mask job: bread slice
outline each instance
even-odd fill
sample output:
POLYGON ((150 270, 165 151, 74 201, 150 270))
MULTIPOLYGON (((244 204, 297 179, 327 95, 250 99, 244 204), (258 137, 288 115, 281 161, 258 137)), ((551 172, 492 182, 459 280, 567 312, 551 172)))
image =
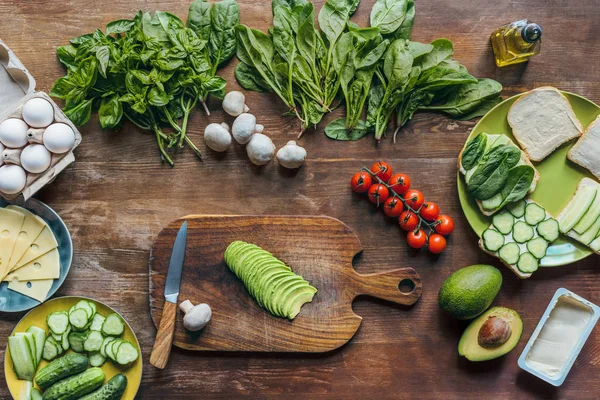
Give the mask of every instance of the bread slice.
MULTIPOLYGON (((521 149, 521 161, 526 164, 530 166, 534 169, 534 178, 530 187, 528 193, 532 193, 535 189, 540 178, 539 172, 531 162, 525 153, 521 149)), ((500 208, 489 210, 483 208, 481 200, 475 199, 476 202, 482 214, 486 216, 491 216, 500 210, 500 208)), ((468 139, 464 146, 459 154, 458 159, 458 168, 460 172, 465 176, 466 172, 462 166, 462 156, 468 142, 468 139)), ((513 144, 516 148, 517 146, 513 144)))
MULTIPOLYGON (((600 184, 592 179, 588 178, 583 178, 579 183, 573 195, 575 198, 575 194, 585 186, 589 186, 598 187, 600 184)), ((573 197, 569 202, 563 209, 557 218, 557 220, 560 220, 565 212, 571 207, 571 202, 573 197)), ((565 234, 575 240, 578 240, 578 235, 573 229, 565 234)), ((588 247, 592 251, 600 255, 600 252, 595 251, 588 247)))
POLYGON ((600 179, 600 116, 598 116, 587 128, 583 135, 571 149, 568 153, 567 158, 573 162, 587 169, 598 179, 600 179))
POLYGON ((552 87, 541 87, 526 93, 513 103, 508 113, 507 120, 513 131, 513 135, 521 147, 527 154, 530 159, 537 162, 541 161, 563 144, 583 134, 583 128, 576 116, 567 98, 558 90, 552 87))

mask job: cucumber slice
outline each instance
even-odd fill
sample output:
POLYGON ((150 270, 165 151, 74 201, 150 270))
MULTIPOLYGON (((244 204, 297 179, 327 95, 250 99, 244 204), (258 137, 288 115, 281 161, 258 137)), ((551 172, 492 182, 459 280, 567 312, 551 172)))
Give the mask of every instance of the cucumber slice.
POLYGON ((96 313, 94 317, 90 326, 90 330, 95 331, 101 331, 102 326, 105 320, 105 317, 100 314, 96 313))
POLYGON ((511 242, 504 245, 498 252, 499 257, 509 265, 513 265, 517 263, 519 258, 520 250, 519 245, 513 242, 511 242))
POLYGON ((116 361, 116 358, 119 347, 123 344, 124 341, 121 339, 117 339, 111 344, 110 348, 111 349, 107 351, 107 353, 112 360, 116 361))
POLYGON ((34 336, 35 341, 36 355, 36 365, 39 365, 40 361, 41 361, 42 357, 43 350, 46 338, 46 333, 44 329, 34 326, 30 326, 25 332, 30 333, 34 336))
POLYGON ((486 210, 493 210, 501 206, 502 203, 504 199, 503 198, 502 193, 498 193, 489 199, 481 201, 482 207, 486 210))
POLYGON ((562 233, 567 233, 575 226, 590 207, 596 196, 596 188, 591 186, 583 186, 577 190, 574 196, 558 218, 559 227, 562 233))
POLYGON ((482 233, 483 243, 484 247, 489 251, 494 252, 498 251, 504 244, 506 238, 501 233, 494 229, 487 229, 482 233))
POLYGON ((589 246, 592 241, 600 234, 600 216, 589 229, 587 229, 583 234, 579 234, 572 231, 569 233, 572 237, 580 242, 585 244, 589 246))
POLYGON ((36 364, 35 357, 32 352, 24 334, 19 336, 10 336, 8 339, 8 347, 10 356, 13 363, 13 367, 18 379, 23 380, 32 381, 34 377, 36 369, 36 364))
POLYGON ((97 307, 95 302, 93 301, 87 301, 88 305, 92 308, 94 316, 97 312, 97 307))
POLYGON ((544 238, 540 237, 537 237, 529 241, 528 241, 526 246, 528 251, 534 256, 538 259, 542 259, 546 255, 548 246, 548 242, 544 238))
POLYGON ((112 313, 107 316, 102 326, 102 331, 105 335, 118 336, 122 334, 124 330, 124 324, 119 315, 115 313, 112 313))
POLYGON ((503 211, 493 216, 492 221, 495 228, 501 233, 505 235, 509 234, 512 231, 514 223, 514 219, 513 215, 506 211, 503 211))
POLYGON ((596 252, 600 252, 600 237, 598 237, 590 243, 589 247, 596 252))
POLYGON ((110 336, 108 337, 106 337, 103 342, 100 351, 101 355, 102 355, 105 357, 107 357, 106 350, 107 344, 116 338, 110 336))
POLYGON ((534 272, 538 269, 539 265, 538 259, 532 254, 528 252, 526 252, 520 255, 517 265, 517 268, 521 271, 525 273, 529 273, 534 272))
POLYGON ((550 243, 551 243, 557 239, 560 233, 559 230, 559 224, 554 218, 550 218, 546 220, 539 223, 537 227, 537 231, 540 236, 550 243))
POLYGON ((91 366, 95 367, 99 367, 103 365, 106 359, 106 357, 101 354, 99 353, 101 352, 91 352, 89 355, 89 362, 91 366))
POLYGON ((524 243, 532 239, 534 235, 534 231, 532 227, 528 224, 522 221, 517 221, 513 227, 513 238, 516 242, 520 243, 524 243))
POLYGON ((29 348, 29 350, 32 356, 34 364, 34 369, 37 370, 38 363, 37 362, 37 354, 35 338, 34 338, 33 334, 25 332, 18 332, 13 335, 25 338, 27 344, 29 348))
POLYGON ((61 335, 66 332, 69 325, 69 315, 63 311, 51 312, 47 317, 47 324, 51 332, 57 335, 61 335))
POLYGON ((75 309, 84 309, 88 315, 88 319, 92 319, 95 313, 94 309, 87 300, 81 300, 75 305, 75 309))
POLYGON ((525 220, 528 224, 532 226, 536 226, 546 218, 546 210, 539 205, 535 203, 528 203, 525 209, 525 220))
POLYGON ((83 346, 85 351, 91 352, 94 351, 99 351, 101 348, 102 344, 104 340, 102 334, 98 331, 91 331, 84 342, 83 346))
POLYGON ((16 400, 31 400, 32 398, 33 384, 31 381, 25 381, 21 388, 19 392, 18 399, 16 400))
POLYGON ((596 221, 600 216, 600 188, 598 188, 596 194, 594 201, 586 212, 576 224, 573 228, 574 231, 580 234, 585 233, 596 221))
POLYGON ((115 361, 121 365, 127 365, 133 362, 137 359, 139 355, 137 350, 133 344, 125 340, 119 347, 117 352, 115 361))
POLYGON ((73 327, 80 330, 84 329, 88 322, 89 318, 86 310, 84 309, 78 308, 71 311, 69 315, 69 320, 73 327))
POLYGON ((46 339, 43 350, 42 356, 44 360, 51 361, 55 358, 60 354, 60 352, 57 347, 53 338, 51 336, 46 339))
POLYGON ((523 199, 516 202, 508 204, 505 208, 516 218, 521 218, 524 214, 525 216, 525 209, 527 205, 527 202, 523 199))
POLYGON ((35 388, 32 388, 31 396, 31 400, 43 400, 43 397, 40 391, 34 387, 35 388))
POLYGON ((68 340, 71 348, 73 351, 78 352, 80 353, 84 351, 83 344, 86 338, 86 334, 83 332, 71 332, 68 336, 68 340))
POLYGON ((68 336, 72 330, 71 326, 69 326, 67 330, 62 336, 60 343, 64 351, 68 350, 70 347, 68 336))

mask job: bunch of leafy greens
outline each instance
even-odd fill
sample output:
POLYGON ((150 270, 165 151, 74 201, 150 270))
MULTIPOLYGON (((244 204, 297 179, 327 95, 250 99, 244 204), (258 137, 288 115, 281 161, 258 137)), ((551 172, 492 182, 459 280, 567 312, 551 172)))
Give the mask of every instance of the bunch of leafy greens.
POLYGON ((235 0, 225 0, 212 4, 202 0, 195 0, 190 7, 186 26, 177 16, 166 12, 157 11, 153 14, 140 12, 131 20, 118 20, 107 24, 105 33, 100 30, 70 40, 71 44, 57 48, 58 58, 67 67, 67 75, 56 81, 50 94, 65 101, 65 114, 78 126, 85 124, 90 118, 92 110, 97 110, 101 126, 112 129, 120 127, 124 117, 140 128, 155 134, 162 159, 174 166, 169 150, 180 148, 186 143, 200 156, 200 152, 187 135, 187 127, 190 114, 199 102, 208 114, 206 102, 209 95, 222 99, 225 93, 226 80, 216 75, 216 70, 234 56, 236 47, 235 28, 239 23, 239 7, 235 0))

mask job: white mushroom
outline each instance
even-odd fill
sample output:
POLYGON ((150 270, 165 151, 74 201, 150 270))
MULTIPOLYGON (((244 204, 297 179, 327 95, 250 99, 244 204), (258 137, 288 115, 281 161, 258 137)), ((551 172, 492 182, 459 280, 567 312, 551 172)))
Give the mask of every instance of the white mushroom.
POLYGON ((222 105, 224 110, 230 115, 236 117, 243 113, 247 113, 249 110, 245 103, 245 95, 238 91, 231 91, 225 95, 222 105))
POLYGON ((238 143, 243 144, 248 143, 253 133, 262 133, 264 129, 264 125, 256 124, 256 119, 254 115, 247 113, 243 113, 236 118, 233 124, 232 129, 232 134, 234 138, 238 143))
POLYGON ((184 326, 187 330, 194 331, 198 331, 204 328, 209 322, 211 318, 212 314, 210 306, 206 304, 202 303, 195 306, 188 300, 187 300, 179 304, 180 309, 185 313, 184 319, 183 320, 184 326))
POLYGON ((206 143, 209 148, 215 151, 219 152, 223 152, 227 150, 230 146, 232 142, 232 138, 229 132, 229 126, 225 123, 219 124, 215 123, 211 123, 205 128, 204 137, 206 143))
POLYGON ((252 135, 250 140, 247 145, 247 153, 250 161, 256 165, 263 165, 267 163, 273 159, 275 152, 275 147, 273 143, 269 137, 263 134, 257 133, 252 135))
POLYGON ((306 150, 302 147, 296 144, 296 141, 290 141, 277 152, 277 159, 280 165, 286 168, 292 169, 301 167, 304 163, 307 154, 306 150))

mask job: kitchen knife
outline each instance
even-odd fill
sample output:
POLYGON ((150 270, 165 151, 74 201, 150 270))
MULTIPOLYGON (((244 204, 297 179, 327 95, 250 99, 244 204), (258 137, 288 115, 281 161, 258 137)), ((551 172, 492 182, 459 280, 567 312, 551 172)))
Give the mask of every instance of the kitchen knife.
POLYGON ((180 228, 175 240, 168 269, 164 292, 165 301, 160 322, 155 341, 150 358, 150 363, 160 369, 164 369, 168 361, 172 345, 176 319, 177 309, 177 301, 179 293, 181 277, 183 268, 186 248, 187 232, 187 221, 185 221, 180 228))

